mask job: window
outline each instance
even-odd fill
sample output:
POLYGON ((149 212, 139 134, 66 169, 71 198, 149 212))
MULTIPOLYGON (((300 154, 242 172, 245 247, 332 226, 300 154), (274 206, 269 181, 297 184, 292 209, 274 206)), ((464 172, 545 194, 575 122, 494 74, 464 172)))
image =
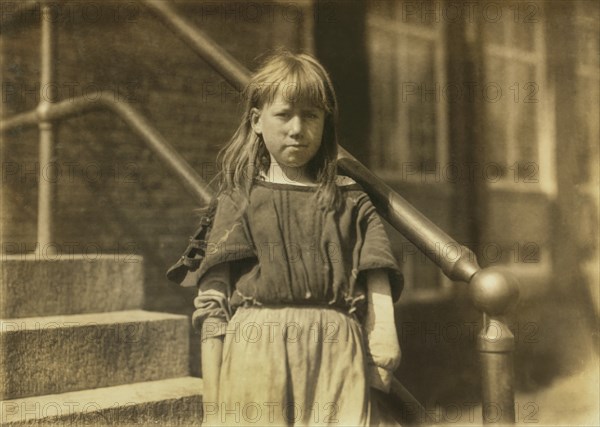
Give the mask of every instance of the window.
POLYGON ((493 166, 497 176, 487 178, 486 183, 508 186, 511 190, 542 191, 550 193, 555 192, 554 163, 554 145, 551 125, 553 104, 545 83, 545 67, 544 20, 541 7, 537 2, 498 5, 495 14, 486 14, 482 21, 484 48, 485 82, 480 82, 480 91, 486 114, 484 143, 488 166, 493 166))
POLYGON ((598 186, 600 179, 600 156, 599 152, 600 132, 599 116, 600 82, 600 49, 598 37, 600 30, 599 20, 600 8, 598 2, 577 2, 575 23, 577 38, 578 63, 576 64, 577 86, 577 110, 578 128, 580 132, 578 140, 578 160, 581 185, 577 186, 579 198, 579 222, 583 234, 577 237, 580 242, 582 251, 581 268, 591 291, 597 315, 600 312, 600 294, 597 286, 600 275, 598 260, 600 256, 597 238, 598 232, 600 205, 600 196, 598 186))
POLYGON ((600 99, 599 89, 600 73, 600 48, 598 39, 599 29, 598 19, 599 7, 597 3, 583 3, 577 2, 575 25, 577 29, 577 40, 578 62, 576 66, 577 82, 578 110, 577 114, 581 132, 580 138, 582 143, 579 155, 579 163, 582 167, 581 174, 581 180, 584 184, 583 191, 591 196, 597 196, 597 184, 600 178, 598 168, 598 144, 600 140, 598 99, 600 99))
POLYGON ((447 114, 442 92, 445 82, 444 20, 440 18, 440 1, 370 1, 368 13, 368 45, 371 77, 371 138, 372 148, 371 167, 383 178, 396 178, 409 179, 413 174, 405 172, 409 166, 413 172, 433 170, 447 159, 447 114))

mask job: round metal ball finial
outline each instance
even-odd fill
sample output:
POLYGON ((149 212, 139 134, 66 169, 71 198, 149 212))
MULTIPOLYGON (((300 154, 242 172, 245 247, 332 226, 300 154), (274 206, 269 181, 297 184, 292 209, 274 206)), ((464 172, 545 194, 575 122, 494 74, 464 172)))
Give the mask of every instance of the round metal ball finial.
POLYGON ((488 267, 477 272, 470 281, 469 286, 469 291, 473 302, 476 307, 482 311, 490 315, 500 315, 506 312, 510 306, 518 299, 519 293, 519 286, 518 281, 514 275, 507 270, 499 267, 488 267))

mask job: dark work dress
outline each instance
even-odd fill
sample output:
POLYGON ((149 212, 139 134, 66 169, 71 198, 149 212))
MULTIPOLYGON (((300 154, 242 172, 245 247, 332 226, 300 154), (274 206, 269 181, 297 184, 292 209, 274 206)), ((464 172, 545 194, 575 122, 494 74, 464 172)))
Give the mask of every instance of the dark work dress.
MULTIPOLYGON (((315 187, 273 183, 256 180, 248 198, 238 193, 221 195, 207 247, 206 256, 199 270, 199 289, 194 316, 196 327, 209 318, 213 327, 209 334, 225 335, 219 393, 219 414, 212 422, 220 421, 225 424, 282 425, 368 425, 370 413, 369 381, 366 374, 368 364, 373 363, 367 350, 361 320, 366 308, 365 270, 382 268, 388 271, 394 300, 400 296, 402 281, 383 226, 368 196, 358 185, 341 186, 343 205, 337 212, 320 210, 315 203, 315 187)), ((398 365, 380 367, 392 370, 398 365)))

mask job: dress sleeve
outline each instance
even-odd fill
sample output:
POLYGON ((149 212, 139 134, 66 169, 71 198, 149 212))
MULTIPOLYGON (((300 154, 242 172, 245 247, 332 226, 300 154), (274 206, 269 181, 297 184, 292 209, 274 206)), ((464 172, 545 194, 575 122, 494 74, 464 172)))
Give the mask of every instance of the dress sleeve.
POLYGON ((207 239, 206 254, 198 270, 197 275, 198 294, 194 301, 195 311, 192 317, 192 322, 195 329, 202 332, 202 339, 224 335, 226 326, 232 315, 230 301, 235 284, 232 269, 237 261, 256 257, 255 251, 245 218, 245 203, 243 199, 228 195, 220 197, 213 226, 207 239))
POLYGON ((365 193, 358 201, 358 237, 357 253, 358 261, 356 267, 358 273, 365 272, 366 270, 383 269, 387 271, 391 290, 391 295, 394 302, 398 300, 401 294, 403 287, 403 277, 396 260, 392 252, 390 242, 381 220, 373 204, 365 193))
POLYGON ((231 310, 229 302, 231 295, 231 287, 229 279, 229 266, 226 264, 220 264, 209 271, 199 285, 198 294, 194 300, 195 310, 192 317, 192 322, 195 329, 202 332, 202 339, 224 335, 226 326, 231 317, 231 310))
POLYGON ((215 219, 206 244, 205 256, 198 270, 198 284, 202 281, 209 270, 220 264, 256 257, 256 251, 250 233, 246 216, 247 200, 244 196, 236 193, 219 196, 218 205, 215 215, 215 219))

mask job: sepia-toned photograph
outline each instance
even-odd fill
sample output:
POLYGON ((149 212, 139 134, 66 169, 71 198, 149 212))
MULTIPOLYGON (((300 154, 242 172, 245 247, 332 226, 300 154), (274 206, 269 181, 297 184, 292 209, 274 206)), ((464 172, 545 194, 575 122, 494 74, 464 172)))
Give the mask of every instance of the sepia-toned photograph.
POLYGON ((199 426, 600 426, 600 0, 0 0, 0 425, 5 426, 199 426))

